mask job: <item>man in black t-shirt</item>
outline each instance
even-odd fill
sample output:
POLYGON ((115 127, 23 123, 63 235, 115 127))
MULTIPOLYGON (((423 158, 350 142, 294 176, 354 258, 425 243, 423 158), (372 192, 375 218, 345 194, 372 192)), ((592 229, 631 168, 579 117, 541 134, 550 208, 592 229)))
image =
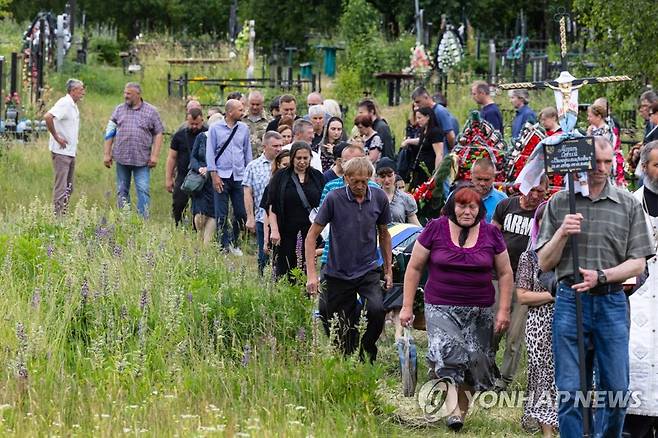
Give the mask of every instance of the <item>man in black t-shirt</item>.
MULTIPOLYGON (((502 232, 507 248, 515 278, 520 256, 527 248, 530 235, 532 221, 536 210, 545 197, 548 186, 548 178, 543 175, 538 186, 534 187, 527 195, 514 196, 500 201, 496 207, 492 220, 492 224, 498 227, 502 232)), ((510 326, 506 335, 506 346, 502 364, 500 368, 501 378, 496 384, 497 389, 504 390, 511 383, 518 368, 525 335, 525 325, 528 311, 527 306, 516 303, 514 293, 513 298, 510 326)), ((497 350, 503 336, 495 336, 494 341, 494 349, 497 350)))
POLYGON ((294 96, 289 94, 285 94, 287 95, 282 95, 279 99, 279 115, 272 120, 266 127, 266 131, 276 131, 279 126, 281 122, 288 121, 292 124, 295 120, 299 119, 297 112, 296 100, 294 96))
POLYGON ((207 130, 204 125, 203 114, 199 108, 193 108, 188 111, 186 119, 186 126, 176 132, 172 138, 170 147, 167 158, 165 170, 165 183, 167 191, 173 194, 172 213, 177 226, 182 218, 182 214, 188 203, 189 199, 189 195, 180 189, 184 179, 188 172, 191 151, 198 134, 207 130), (174 170, 176 175, 174 180, 174 170))

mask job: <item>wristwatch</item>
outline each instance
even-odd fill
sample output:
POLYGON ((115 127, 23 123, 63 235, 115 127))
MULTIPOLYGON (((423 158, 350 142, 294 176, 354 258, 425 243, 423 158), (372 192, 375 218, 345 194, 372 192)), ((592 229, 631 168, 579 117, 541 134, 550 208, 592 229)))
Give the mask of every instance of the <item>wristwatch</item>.
POLYGON ((606 284, 607 282, 607 278, 603 270, 599 269, 596 270, 597 274, 597 282, 599 285, 606 284))

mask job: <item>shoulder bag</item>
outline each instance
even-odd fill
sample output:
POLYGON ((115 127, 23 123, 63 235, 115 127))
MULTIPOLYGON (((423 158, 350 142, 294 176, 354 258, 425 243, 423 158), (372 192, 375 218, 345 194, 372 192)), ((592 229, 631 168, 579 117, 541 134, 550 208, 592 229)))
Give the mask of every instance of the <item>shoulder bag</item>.
MULTIPOLYGON (((200 191, 203 187, 207 179, 208 174, 204 175, 199 174, 196 170, 190 169, 187 174, 181 186, 181 190, 187 193, 194 193, 200 191)), ((239 125, 236 122, 236 124, 227 140, 215 155, 215 163, 219 159, 231 141, 235 134, 239 125)))

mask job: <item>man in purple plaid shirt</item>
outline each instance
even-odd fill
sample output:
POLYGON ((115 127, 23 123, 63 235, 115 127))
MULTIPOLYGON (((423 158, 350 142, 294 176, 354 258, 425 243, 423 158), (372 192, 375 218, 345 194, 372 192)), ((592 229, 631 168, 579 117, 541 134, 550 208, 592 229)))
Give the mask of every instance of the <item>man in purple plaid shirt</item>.
POLYGON ((125 103, 117 106, 112 114, 110 122, 116 125, 116 133, 113 137, 106 135, 104 147, 104 164, 109 169, 116 160, 116 174, 119 209, 126 203, 130 203, 130 191, 131 177, 134 176, 138 201, 137 208, 140 215, 144 218, 148 217, 148 209, 150 202, 150 170, 156 166, 163 140, 163 134, 164 128, 156 108, 144 101, 141 97, 141 86, 136 83, 127 83, 124 89, 124 97, 125 103))

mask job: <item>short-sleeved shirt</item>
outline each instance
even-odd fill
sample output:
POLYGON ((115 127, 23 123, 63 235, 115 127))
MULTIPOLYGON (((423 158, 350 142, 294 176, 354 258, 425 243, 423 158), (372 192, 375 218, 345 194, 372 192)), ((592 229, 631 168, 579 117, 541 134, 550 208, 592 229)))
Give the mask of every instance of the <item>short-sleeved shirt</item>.
POLYGON ((146 166, 149 160, 154 137, 163 132, 164 128, 157 109, 143 100, 138 108, 131 107, 126 103, 116 106, 110 120, 116 124, 116 134, 113 145, 112 152, 113 159, 120 164, 134 166, 146 166))
POLYGON ((497 206, 493 218, 494 221, 502 226, 502 232, 508 251, 513 272, 516 273, 520 256, 527 248, 531 232, 532 223, 536 209, 528 210, 521 208, 519 195, 502 200, 497 206))
MULTIPOLYGON (((346 183, 344 177, 339 177, 325 184, 320 200, 320 205, 321 207, 328 195, 332 191, 346 187, 346 183)), ((321 258, 321 264, 326 264, 328 259, 331 244, 331 240, 324 243, 325 244, 321 258)), ((374 181, 370 180, 369 179, 368 185, 373 188, 380 188, 374 181)))
POLYGON ((491 223, 495 210, 498 204, 503 200, 507 198, 506 194, 498 190, 492 188, 487 195, 485 195, 482 199, 486 210, 486 214, 485 218, 487 223, 491 223))
POLYGON ((395 155, 395 149, 394 140, 389 126, 385 119, 378 118, 373 121, 373 128, 378 134, 382 142, 382 155, 393 159, 395 155))
POLYGON ((57 134, 67 140, 66 148, 62 148, 55 140, 51 133, 49 141, 49 150, 54 153, 74 157, 76 156, 80 121, 78 107, 69 93, 58 100, 52 108, 48 111, 54 118, 54 126, 57 134))
POLYGON ((364 149, 367 157, 368 153, 372 149, 378 149, 381 153, 383 150, 383 143, 381 137, 376 133, 364 142, 364 149))
POLYGON ((491 103, 482 107, 480 112, 482 119, 488 122, 492 125, 494 129, 498 130, 503 134, 503 119, 502 114, 498 106, 494 103, 491 103))
MULTIPOLYGON (((607 182, 597 199, 586 198, 580 193, 576 194, 576 212, 582 214, 581 231, 577 236, 580 266, 585 269, 605 269, 616 266, 629 259, 640 258, 650 258, 654 252, 651 246, 643 210, 641 206, 631 193, 616 187, 607 182)), ((569 211, 568 191, 560 191, 551 198, 544 213, 540 233, 536 247, 538 251, 555 235, 569 211)), ((573 275, 571 244, 569 238, 562 253, 560 261, 555 270, 558 279, 573 275)))
POLYGON ((388 199, 384 191, 379 188, 368 187, 365 198, 360 204, 356 201, 348 186, 341 189, 330 192, 321 206, 315 219, 315 223, 324 226, 331 223, 330 241, 332 248, 328 258, 325 274, 331 277, 347 280, 356 279, 377 268, 379 264, 377 254, 377 225, 387 225, 390 221, 390 209, 388 199))
POLYGON ((176 179, 181 182, 187 174, 189 166, 191 153, 196 139, 199 134, 206 131, 205 127, 198 131, 192 131, 186 126, 175 133, 172 138, 170 146, 170 149, 177 151, 176 162, 176 179))
POLYGON ((261 154, 258 158, 249 163, 246 167, 243 180, 242 181, 242 186, 250 187, 252 191, 254 200, 255 218, 256 222, 264 223, 265 213, 264 209, 260 207, 264 192, 269 182, 271 174, 271 162, 265 156, 265 154, 261 154))
POLYGON ((454 124, 453 120, 454 118, 447 108, 439 104, 435 104, 432 108, 438 121, 441 125, 442 128, 446 133, 450 131, 454 131, 456 136, 459 130, 455 131, 454 124))
POLYGON ((391 222, 406 223, 409 216, 417 213, 418 209, 416 201, 414 200, 412 196, 397 188, 390 203, 391 215, 391 222))
POLYGON ((424 291, 425 302, 434 305, 446 305, 488 307, 494 304, 495 298, 495 292, 492 282, 495 263, 495 256, 505 251, 506 247, 502 234, 498 228, 484 222, 480 222, 478 239, 472 248, 462 248, 453 243, 450 236, 449 220, 446 215, 429 222, 416 241, 430 252, 428 263, 428 278, 424 291))

